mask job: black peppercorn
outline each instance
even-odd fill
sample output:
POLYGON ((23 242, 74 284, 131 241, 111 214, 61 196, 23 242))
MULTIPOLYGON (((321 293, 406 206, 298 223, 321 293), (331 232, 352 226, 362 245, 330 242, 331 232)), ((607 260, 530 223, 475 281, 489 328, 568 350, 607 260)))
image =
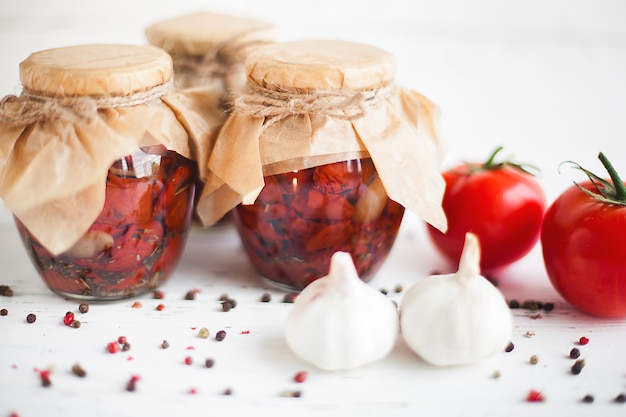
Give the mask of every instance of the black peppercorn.
POLYGON ((186 299, 184 300, 195 300, 196 296, 196 292, 195 290, 191 290, 187 292, 184 298, 186 299))
POLYGON ((575 375, 577 375, 581 373, 582 369, 585 365, 585 363, 584 359, 579 359, 572 365, 571 369, 571 373, 575 375))
POLYGON ((73 374, 77 376, 82 378, 86 376, 86 371, 78 364, 74 364, 71 369, 73 374))
POLYGON ((211 368, 213 367, 215 363, 214 359, 211 358, 207 358, 205 361, 205 365, 207 368, 211 368))
POLYGON ((222 341, 224 340, 226 336, 226 332, 223 330, 221 330, 217 332, 215 338, 218 341, 222 341))
POLYGON ((35 322, 37 317, 36 316, 34 313, 29 313, 26 317, 27 324, 28 323, 33 323, 35 322))
POLYGON ((543 304, 543 310, 547 312, 549 312, 553 310, 554 308, 554 303, 550 302, 543 304))
POLYGON ((516 309, 520 308, 520 304, 518 300, 512 299, 514 300, 510 300, 508 304, 510 309, 516 309))
POLYGON ((79 306, 79 312, 83 314, 87 313, 89 310, 89 305, 85 303, 81 303, 79 306))
POLYGON ((261 298, 261 302, 270 302, 271 300, 271 294, 266 292, 266 293, 263 294, 261 298))
POLYGON ((8 314, 8 310, 6 308, 2 308, 1 310, 0 308, 0 316, 7 316, 8 314))
POLYGON ((620 393, 615 397, 614 402, 619 403, 626 403, 626 394, 622 393, 620 393))
POLYGON ((12 289, 7 285, 0 285, 0 294, 1 296, 12 297, 14 294, 12 289))
POLYGON ((509 342, 509 343, 505 349, 505 352, 510 352, 514 350, 514 344, 511 342, 509 342))
POLYGON ((587 394, 582 398, 582 402, 588 403, 592 403, 594 402, 594 398, 593 395, 589 394, 587 394))
POLYGON ((569 354, 569 357, 572 359, 577 359, 580 357, 581 353, 579 349, 575 347, 573 348, 572 348, 569 354))

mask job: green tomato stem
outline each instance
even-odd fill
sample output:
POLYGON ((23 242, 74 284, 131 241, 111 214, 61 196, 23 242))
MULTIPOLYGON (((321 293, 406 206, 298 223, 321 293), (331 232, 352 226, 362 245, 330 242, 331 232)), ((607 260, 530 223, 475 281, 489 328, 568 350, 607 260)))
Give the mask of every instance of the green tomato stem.
POLYGON ((626 202, 626 188, 622 180, 617 172, 606 156, 600 151, 598 157, 603 165, 607 171, 612 181, 614 189, 614 199, 620 202, 626 202))

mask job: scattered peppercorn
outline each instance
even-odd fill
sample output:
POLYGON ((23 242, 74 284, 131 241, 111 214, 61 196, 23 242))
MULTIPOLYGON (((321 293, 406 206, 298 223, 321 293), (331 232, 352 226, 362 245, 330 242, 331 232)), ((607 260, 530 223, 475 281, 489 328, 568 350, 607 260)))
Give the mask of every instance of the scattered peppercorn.
POLYGON ((136 384, 139 380, 140 379, 139 376, 135 375, 133 375, 128 382, 126 388, 126 390, 130 392, 134 392, 136 389, 136 384))
POLYGON ((63 319, 63 321, 66 326, 70 326, 72 322, 73 320, 74 322, 74 313, 71 312, 71 311, 67 311, 63 319))
POLYGON ((534 365, 538 363, 538 356, 536 355, 532 355, 529 360, 530 364, 534 365))
POLYGON ((233 392, 231 388, 227 388, 223 391, 223 395, 229 396, 232 395, 233 392))
POLYGON ((78 320, 74 319, 70 325, 70 327, 75 328, 80 328, 81 326, 81 322, 78 320))
POLYGON ((590 394, 586 394, 582 399, 582 402, 587 403, 593 403, 594 401, 594 396, 590 394))
POLYGON ((187 356, 186 358, 185 356, 184 363, 187 365, 191 365, 193 362, 193 358, 191 356, 187 356))
POLYGON ((533 300, 527 300, 522 303, 521 307, 525 309, 535 311, 541 308, 541 303, 537 301, 533 300))
POLYGON ((164 304, 158 304, 156 308, 156 310, 160 311, 164 310, 165 307, 164 304))
POLYGON ((211 358, 207 358, 205 361, 205 367, 208 368, 212 368, 214 366, 215 362, 215 360, 211 358))
POLYGON ((8 310, 6 308, 2 308, 1 310, 0 308, 0 316, 7 316, 8 314, 8 310))
POLYGON ((266 303, 271 301, 271 294, 267 292, 266 292, 262 294, 260 301, 266 303))
POLYGON ((589 343, 589 339, 587 337, 583 336, 581 337, 580 337, 579 341, 580 345, 587 345, 589 343))
POLYGON ((306 381, 308 375, 307 372, 303 371, 300 371, 295 374, 293 378, 294 382, 298 383, 302 383, 306 381))
POLYGON ((42 386, 45 387, 49 387, 51 384, 50 375, 50 371, 48 370, 44 370, 39 372, 42 386))
POLYGON ((297 296, 297 294, 295 293, 289 293, 285 294, 283 299, 283 303, 294 303, 297 296))
POLYGON ((384 295, 388 295, 388 290, 383 288, 382 287, 379 291, 384 295))
POLYGON ((282 397, 294 398, 298 398, 302 395, 301 391, 297 390, 285 390, 279 395, 282 397))
POLYGON ((401 284, 397 284, 394 288, 394 292, 397 293, 401 293, 403 290, 404 289, 402 285, 401 284))
POLYGON ((223 341, 226 337, 226 331, 222 330, 221 330, 217 332, 215 338, 218 341, 223 341))
POLYGON ((620 393, 615 397, 614 402, 619 403, 626 403, 626 394, 622 393, 620 393))
POLYGON ((492 378, 497 379, 499 379, 501 376, 501 372, 499 370, 495 370, 492 374, 492 378))
POLYGON ((86 371, 82 368, 80 364, 76 364, 72 366, 71 370, 73 374, 81 378, 84 378, 86 375, 86 371))
POLYGON ((228 294, 225 293, 221 295, 218 300, 220 301, 224 301, 229 300, 230 296, 229 298, 228 294))
POLYGON ((577 359, 580 357, 581 353, 579 349, 575 347, 573 348, 572 348, 569 354, 569 357, 572 359, 577 359))
POLYGON ((554 303, 550 302, 548 302, 543 304, 543 309, 545 312, 549 312, 553 310, 554 308, 554 303))
POLYGON ((221 301, 222 311, 226 312, 230 311, 233 307, 233 305, 230 300, 221 301))
POLYGON ((535 336, 536 335, 534 331, 530 330, 526 332, 525 335, 527 338, 531 338, 535 336))
POLYGON ((526 400, 529 402, 543 402, 544 398, 541 392, 542 391, 532 390, 528 393, 526 400))
POLYGON ((184 299, 187 300, 195 300, 197 291, 195 290, 189 290, 185 295, 184 299))
POLYGON ((163 291, 159 290, 157 290, 153 292, 153 298, 156 299, 164 299, 165 295, 163 291))
POLYGON ((78 308, 80 313, 84 314, 88 312, 89 310, 89 305, 85 303, 81 303, 78 308))
POLYGON ((114 354, 120 351, 120 348, 118 343, 116 342, 110 342, 107 344, 107 348, 106 348, 109 353, 114 354))
POLYGON ((162 345, 161 343, 161 348, 164 349, 170 348, 168 347, 170 346, 168 341, 167 340, 163 340, 162 345))
POLYGON ((130 343, 126 342, 124 343, 123 344, 121 350, 125 352, 130 350, 131 348, 131 347, 130 343))
POLYGON ((505 349, 505 352, 510 352, 514 350, 514 344, 511 342, 509 342, 509 343, 505 349))
POLYGON ((26 317, 26 319, 27 323, 31 324, 35 322, 37 317, 36 316, 34 313, 29 313, 26 317))
POLYGON ((0 285, 0 295, 3 296, 8 297, 12 297, 14 294, 13 290, 7 285, 0 285))
POLYGON ((575 375, 577 375, 581 373, 582 369, 585 365, 585 363, 584 359, 579 359, 572 365, 571 369, 571 373, 575 375))
POLYGON ((131 308, 142 308, 142 306, 141 302, 137 301, 136 301, 132 304, 131 308))
POLYGON ((210 332, 209 331, 206 327, 203 327, 199 329, 198 336, 201 338, 205 339, 209 337, 210 336, 210 332))
POLYGON ((127 342, 127 340, 126 336, 122 336, 124 335, 120 336, 119 336, 117 340, 118 343, 123 345, 123 344, 127 342))
POLYGON ((508 304, 510 309, 516 309, 520 308, 520 304, 518 300, 514 299, 512 300, 510 300, 508 304))

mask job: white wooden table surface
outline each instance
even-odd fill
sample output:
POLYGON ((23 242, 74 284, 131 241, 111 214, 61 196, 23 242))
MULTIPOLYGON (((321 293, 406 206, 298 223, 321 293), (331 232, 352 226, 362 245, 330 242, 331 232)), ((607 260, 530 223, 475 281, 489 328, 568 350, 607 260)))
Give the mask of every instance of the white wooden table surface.
MULTIPOLYGON (((572 309, 554 292, 545 274, 539 248, 498 275, 499 287, 508 299, 532 299, 556 304, 552 312, 515 311, 514 349, 473 366, 440 369, 428 365, 411 353, 400 339, 390 356, 370 366, 339 373, 320 371, 298 360, 286 347, 281 329, 292 304, 282 303, 283 292, 266 285, 252 270, 232 229, 193 231, 178 271, 162 288, 166 298, 157 300, 148 295, 116 303, 91 305, 89 313, 76 315, 83 325, 77 330, 62 324, 66 311, 77 311, 79 302, 65 300, 51 293, 38 277, 18 239, 10 214, 5 210, 0 213, 0 284, 12 286, 14 297, 0 297, 0 308, 6 308, 9 315, 0 317, 0 416, 98 416, 252 414, 345 416, 352 415, 522 416, 527 414, 553 416, 626 415, 626 404, 617 404, 612 400, 626 389, 626 320, 596 319, 572 309), (580 375, 571 375, 568 354, 573 347, 579 347, 587 364, 580 375), (130 351, 109 354, 105 346, 123 334, 131 345, 130 351), (201 339, 197 334, 200 327, 228 332, 225 340, 201 339), (218 298, 224 293, 237 300, 237 308, 223 313, 218 298), (540 390, 546 398, 541 404, 524 401, 531 389, 540 390), (51 386, 42 388, 37 370, 51 368, 51 386), (70 369, 77 362, 88 372, 86 378, 77 378, 70 369), (133 374, 141 377, 134 392, 124 389, 133 374), (298 371, 308 371, 308 380, 298 385, 292 378, 298 371), (199 289, 196 300, 184 300, 186 292, 199 289), (269 304, 258 301, 265 291, 273 295, 269 304), (216 360, 213 369, 203 366, 207 357, 216 360), (37 315, 36 323, 25 323, 29 312, 37 315), (586 346, 576 344, 581 335, 590 338, 586 346), (588 393, 596 399, 591 404, 580 401, 588 393), (528 362, 533 354, 540 359, 535 366, 528 362), (167 350, 160 347, 164 339, 171 344, 167 350), (300 397, 285 397, 298 390, 300 397), (131 308, 137 300, 143 307, 131 308)), ((573 160, 598 171, 597 152, 603 150, 621 172, 626 172, 626 25, 626 3, 615 1, 413 1, 318 1, 311 5, 275 0, 263 2, 176 1, 124 2, 116 0, 86 6, 83 1, 3 0, 0 6, 0 95, 19 93, 18 64, 32 52, 52 47, 91 42, 144 43, 143 27, 161 18, 201 9, 251 15, 276 21, 279 39, 333 37, 371 43, 395 53, 398 60, 398 83, 424 93, 442 107, 442 128, 449 147, 445 165, 464 159, 482 159, 499 144, 518 159, 537 164, 543 171, 539 179, 551 201, 570 184, 576 173, 557 171, 560 161, 573 160)), ((422 222, 409 212, 389 260, 370 285, 389 291, 388 297, 399 301, 403 293, 393 292, 398 283, 405 288, 445 265, 426 237, 422 222)))

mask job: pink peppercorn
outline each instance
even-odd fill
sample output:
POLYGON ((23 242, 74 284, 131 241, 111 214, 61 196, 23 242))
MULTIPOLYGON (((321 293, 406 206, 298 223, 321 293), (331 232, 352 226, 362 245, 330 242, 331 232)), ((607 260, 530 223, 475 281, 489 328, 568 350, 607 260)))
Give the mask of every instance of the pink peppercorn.
POLYGON ((296 373, 293 379, 297 383, 302 383, 306 381, 308 375, 307 372, 303 371, 299 371, 301 372, 296 373))
POLYGON ((530 390, 528 394, 526 400, 529 402, 541 402, 544 400, 543 396, 541 392, 536 390, 530 390))
POLYGON ((161 311, 165 308, 165 305, 163 304, 159 304, 158 306, 157 304, 156 310, 161 311))
POLYGON ((581 337, 580 337, 579 341, 580 345, 587 345, 589 343, 589 339, 587 337, 583 336, 581 337))
POLYGON ((75 317, 73 313, 69 311, 65 314, 63 321, 66 326, 70 326, 74 320, 75 317))
POLYGON ((107 351, 112 354, 114 354, 120 351, 120 347, 116 340, 115 342, 111 342, 107 344, 107 351))
POLYGON ((187 356, 184 361, 185 364, 187 365, 191 365, 193 362, 193 360, 191 356, 187 356))

